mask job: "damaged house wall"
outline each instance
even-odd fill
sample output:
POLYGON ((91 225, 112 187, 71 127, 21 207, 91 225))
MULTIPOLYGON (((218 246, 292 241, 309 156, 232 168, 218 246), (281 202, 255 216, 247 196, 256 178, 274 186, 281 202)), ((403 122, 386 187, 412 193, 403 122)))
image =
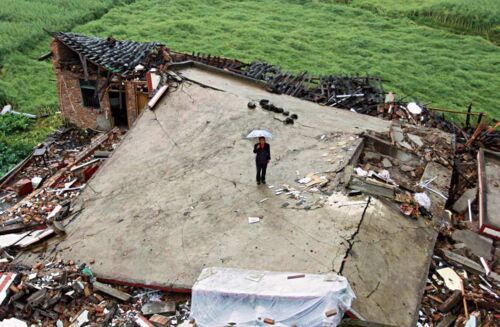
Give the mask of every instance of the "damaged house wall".
MULTIPOLYGON (((80 80, 85 77, 66 68, 70 63, 75 62, 77 65, 78 58, 76 54, 64 45, 55 39, 51 45, 53 56, 53 66, 56 77, 60 108, 63 117, 80 127, 86 128, 109 129, 113 124, 111 118, 111 112, 109 104, 109 98, 104 95, 99 102, 100 108, 92 108, 84 106, 80 86, 80 80)), ((90 75, 89 80, 96 80, 98 76, 90 75)), ((104 78, 100 78, 100 84, 106 81, 104 78)))
POLYGON ((48 33, 55 37, 51 44, 51 48, 59 98, 60 109, 64 118, 82 128, 89 128, 101 130, 109 130, 114 126, 131 127, 147 100, 147 85, 143 63, 147 66, 146 62, 156 58, 153 52, 159 44, 155 43, 141 43, 129 41, 120 42, 110 38, 105 40, 91 37, 83 37, 76 34, 66 33, 48 33))

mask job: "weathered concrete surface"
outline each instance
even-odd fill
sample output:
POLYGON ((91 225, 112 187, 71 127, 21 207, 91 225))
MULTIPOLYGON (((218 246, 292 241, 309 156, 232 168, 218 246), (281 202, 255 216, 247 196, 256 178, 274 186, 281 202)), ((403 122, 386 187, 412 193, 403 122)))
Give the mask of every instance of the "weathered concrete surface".
POLYGON ((484 168, 486 187, 486 213, 488 225, 493 226, 500 228, 500 158, 498 155, 494 155, 486 153, 484 159, 485 157, 485 164, 484 168))
POLYGON ((419 183, 426 184, 428 188, 424 190, 431 200, 431 210, 430 210, 438 221, 442 218, 442 214, 449 195, 449 191, 452 175, 451 169, 435 162, 429 162, 426 166, 423 174, 419 183))
POLYGON ((470 200, 472 204, 476 199, 477 191, 477 187, 473 187, 475 188, 468 189, 461 195, 459 199, 455 202, 453 206, 453 210, 459 213, 461 213, 465 212, 468 208, 468 201, 470 200))
POLYGON ((472 251, 472 253, 479 257, 484 257, 486 260, 491 261, 493 256, 492 257, 493 240, 489 238, 484 237, 476 233, 469 230, 455 230, 452 235, 453 241, 464 243, 466 247, 472 251))
MULTIPOLYGON (((178 288, 190 288, 203 268, 207 266, 223 266, 252 269, 301 271, 315 273, 338 271, 347 247, 345 240, 350 238, 358 226, 362 208, 346 207, 305 210, 300 208, 319 200, 319 196, 306 195, 306 203, 300 207, 283 195, 275 196, 273 190, 265 186, 257 187, 255 181, 253 143, 244 137, 254 128, 267 128, 277 136, 271 143, 272 158, 268 172, 268 185, 275 185, 275 190, 285 183, 300 188, 294 180, 311 172, 324 173, 337 170, 342 163, 347 163, 358 139, 354 134, 331 134, 336 131, 348 132, 345 113, 315 105, 305 108, 289 105, 290 97, 283 97, 286 101, 276 103, 298 114, 300 124, 290 126, 273 119, 273 113, 247 109, 248 99, 229 93, 203 88, 195 84, 184 84, 176 91, 168 95, 154 112, 146 111, 103 167, 97 173, 79 199, 84 210, 67 228, 68 238, 59 245, 64 257, 87 261, 95 259, 94 272, 101 276, 174 286, 178 288), (261 223, 248 225, 248 216, 263 216, 261 223), (287 200, 291 204, 286 208, 281 207, 287 200)), ((389 129, 388 123, 349 112, 353 122, 370 129, 380 130, 389 129)))
POLYGON ((362 315, 366 320, 386 323, 396 326, 414 326, 414 321, 420 301, 420 295, 425 284, 428 267, 427 262, 432 255, 435 233, 423 220, 414 221, 401 215, 398 209, 385 201, 381 202, 373 197, 365 215, 351 252, 352 257, 347 258, 342 274, 348 278, 358 299, 354 302, 354 309, 362 315))
MULTIPOLYGON (((390 130, 388 122, 343 110, 327 108, 291 97, 271 94, 248 83, 191 69, 181 72, 200 83, 209 84, 225 92, 185 83, 164 98, 154 111, 144 111, 120 146, 93 178, 79 199, 80 214, 67 227, 67 238, 55 247, 51 245, 45 253, 48 257, 57 254, 65 258, 84 261, 97 260, 92 269, 98 276, 141 283, 190 289, 203 267, 214 266, 277 271, 300 271, 311 273, 339 271, 349 246, 347 240, 354 238, 352 254, 344 265, 343 273, 352 283, 359 297, 355 306, 362 315, 384 322, 395 322, 399 326, 409 326, 409 311, 416 313, 428 264, 427 256, 432 248, 432 230, 402 217, 392 208, 373 199, 362 222, 364 205, 342 205, 354 200, 340 197, 339 203, 328 202, 317 208, 313 205, 327 201, 319 195, 305 194, 306 203, 300 206, 284 195, 274 196, 274 191, 285 183, 300 190, 295 180, 311 172, 330 177, 348 162, 359 142, 354 134, 368 129, 383 132, 390 130), (268 129, 277 136, 271 143, 272 158, 268 171, 268 186, 255 186, 253 145, 244 136, 254 128, 268 129), (273 118, 276 114, 258 109, 247 109, 247 101, 265 98, 299 116, 296 125, 288 126, 273 118), (248 224, 248 216, 263 216, 258 224, 248 224), (312 205, 312 210, 303 210, 305 205, 312 205)), ((32 256, 22 258, 26 262, 39 259, 32 256)))

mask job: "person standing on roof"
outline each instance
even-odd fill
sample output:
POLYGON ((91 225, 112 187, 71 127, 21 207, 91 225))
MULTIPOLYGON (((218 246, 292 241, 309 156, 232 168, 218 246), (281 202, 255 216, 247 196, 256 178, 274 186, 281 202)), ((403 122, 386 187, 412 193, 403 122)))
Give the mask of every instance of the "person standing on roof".
POLYGON ((266 184, 266 174, 267 166, 271 158, 270 145, 266 141, 265 137, 259 137, 259 143, 255 144, 253 152, 256 154, 256 168, 257 172, 256 177, 257 184, 260 185, 261 183, 266 184))

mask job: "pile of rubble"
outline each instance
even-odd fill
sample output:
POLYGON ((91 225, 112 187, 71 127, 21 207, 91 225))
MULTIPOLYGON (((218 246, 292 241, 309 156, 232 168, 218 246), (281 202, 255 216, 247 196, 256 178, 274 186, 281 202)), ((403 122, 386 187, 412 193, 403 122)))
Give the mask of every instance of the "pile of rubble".
POLYGON ((68 326, 75 327, 87 325, 104 326, 178 326, 185 322, 183 326, 193 326, 188 320, 190 310, 187 296, 177 296, 177 304, 170 300, 171 295, 153 290, 128 287, 116 288, 97 281, 89 265, 59 260, 38 263, 31 268, 13 263, 15 255, 23 250, 37 253, 45 248, 47 239, 55 235, 64 235, 66 226, 77 213, 73 212, 72 204, 87 182, 120 142, 122 131, 115 129, 107 133, 100 133, 69 128, 64 128, 55 133, 38 146, 26 160, 2 178, 2 210, 0 214, 0 245, 1 249, 0 268, 0 319, 14 326, 68 326))
POLYGON ((89 265, 60 260, 52 262, 40 262, 32 267, 14 266, 9 268, 10 272, 0 273, 1 286, 0 293, 0 319, 10 323, 14 326, 69 326, 74 327, 89 326, 195 326, 194 322, 189 322, 190 302, 183 297, 178 295, 174 297, 170 294, 154 290, 129 287, 114 287, 97 281, 89 265))
POLYGON ((436 326, 443 327, 464 325, 468 327, 479 326, 498 326, 500 311, 498 304, 500 299, 500 276, 490 265, 498 255, 492 256, 492 240, 481 236, 468 229, 456 229, 447 224, 440 231, 439 239, 436 246, 431 265, 420 312, 419 326, 436 326))
POLYGON ((87 131, 71 128, 63 128, 47 138, 43 143, 38 145, 30 156, 4 176, 0 185, 1 202, 3 203, 3 208, 16 207, 17 203, 28 195, 37 195, 42 191, 46 191, 45 201, 51 192, 59 196, 65 192, 78 190, 92 175, 100 165, 110 154, 119 142, 121 137, 121 132, 117 129, 105 134, 92 131, 87 131))
POLYGON ((378 115, 377 106, 384 101, 384 92, 381 78, 366 76, 338 76, 334 75, 320 76, 310 75, 306 71, 296 74, 282 70, 278 67, 264 62, 244 63, 234 59, 225 58, 197 53, 189 54, 175 53, 172 58, 174 62, 183 62, 190 61, 200 63, 228 71, 265 84, 268 91, 278 94, 284 94, 338 108, 350 110, 365 114, 378 115))

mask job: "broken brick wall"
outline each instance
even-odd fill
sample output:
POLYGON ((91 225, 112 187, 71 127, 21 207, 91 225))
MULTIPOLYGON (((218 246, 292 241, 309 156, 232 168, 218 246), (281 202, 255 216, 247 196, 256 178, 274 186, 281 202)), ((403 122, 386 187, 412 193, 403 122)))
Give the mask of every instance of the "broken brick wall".
POLYGON ((138 115, 137 101, 136 88, 137 90, 136 83, 132 81, 125 81, 125 94, 126 98, 127 116, 128 124, 129 128, 131 127, 133 123, 136 119, 138 115))
MULTIPOLYGON (((51 49, 53 54, 53 66, 56 77, 57 93, 58 91, 60 109, 64 118, 82 128, 105 129, 110 129, 114 125, 109 103, 109 98, 106 93, 104 96, 100 95, 100 109, 83 106, 82 96, 80 88, 80 81, 83 77, 82 75, 71 71, 63 67, 62 63, 68 63, 74 61, 78 56, 64 45, 59 42, 54 40, 51 45, 51 49)), ((96 80, 97 75, 89 75, 89 80, 96 80)), ((103 85, 105 79, 100 77, 98 85, 103 85)))

